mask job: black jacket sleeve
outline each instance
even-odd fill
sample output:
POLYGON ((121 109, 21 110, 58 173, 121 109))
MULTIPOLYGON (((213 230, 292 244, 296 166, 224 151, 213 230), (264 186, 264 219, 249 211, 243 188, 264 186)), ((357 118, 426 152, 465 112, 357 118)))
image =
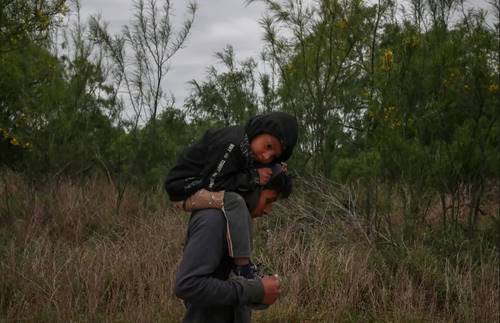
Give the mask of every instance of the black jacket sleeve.
POLYGON ((175 166, 170 170, 165 183, 165 188, 169 196, 172 201, 179 201, 185 199, 200 189, 205 188, 214 191, 223 190, 243 192, 253 190, 257 187, 258 175, 256 171, 249 170, 247 166, 247 162, 240 149, 240 141, 242 140, 243 130, 241 127, 230 127, 214 131, 207 131, 201 139, 194 144, 188 147, 179 157, 175 166))
POLYGON ((214 277, 214 273, 220 268, 222 259, 227 255, 227 249, 225 236, 226 224, 225 218, 220 210, 206 209, 194 213, 190 222, 187 241, 176 277, 175 292, 178 297, 192 304, 200 306, 233 306, 262 303, 264 293, 262 283, 258 280, 249 280, 241 278, 224 280, 214 277))
POLYGON ((207 180, 207 186, 208 190, 215 191, 224 190, 228 191, 241 192, 254 191, 258 186, 258 182, 259 176, 256 170, 247 168, 246 163, 239 146, 233 142, 226 142, 219 145, 210 145, 208 151, 209 159, 203 171, 203 173, 207 180))
POLYGON ((203 178, 202 173, 203 168, 206 167, 206 161, 205 159, 208 154, 208 143, 211 139, 211 132, 206 132, 203 137, 192 145, 188 147, 180 154, 174 167, 170 170, 165 183, 165 188, 169 196, 172 201, 180 201, 185 199, 206 185, 203 178))

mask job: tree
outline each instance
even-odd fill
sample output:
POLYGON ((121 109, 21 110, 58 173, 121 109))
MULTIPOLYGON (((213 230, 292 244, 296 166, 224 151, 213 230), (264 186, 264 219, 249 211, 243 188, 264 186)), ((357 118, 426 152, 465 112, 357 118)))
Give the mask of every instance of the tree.
POLYGON ((146 182, 153 184, 156 173, 156 183, 162 180, 162 176, 158 176, 160 168, 166 174, 166 166, 174 155, 171 147, 175 147, 178 134, 170 133, 167 128, 178 129, 178 124, 185 124, 183 114, 174 110, 175 99, 164 90, 164 84, 172 57, 182 49, 188 38, 198 8, 194 2, 187 3, 187 15, 179 30, 174 29, 172 0, 136 0, 134 4, 135 14, 129 25, 123 27, 121 34, 112 36, 99 18, 92 18, 90 24, 93 39, 107 54, 110 60, 111 71, 110 78, 116 91, 115 95, 119 111, 118 118, 118 127, 124 129, 127 134, 120 139, 123 145, 114 145, 114 155, 120 156, 117 201, 117 208, 121 203, 123 194, 130 183, 142 184, 146 182), (163 159, 166 153, 171 154, 167 160, 163 159))
POLYGON ((61 84, 62 71, 57 60, 48 50, 50 31, 58 25, 62 16, 68 12, 64 1, 33 1, 1 0, 0 33, 0 94, 0 163, 15 167, 17 163, 21 161, 33 145, 32 139, 33 133, 44 121, 41 116, 44 108, 40 102, 45 102, 61 84))
POLYGON ((327 174, 332 165, 332 157, 346 138, 354 136, 359 127, 360 116, 366 107, 360 94, 362 77, 366 72, 362 63, 363 55, 366 51, 367 35, 365 31, 368 27, 366 17, 373 15, 373 11, 363 6, 362 1, 345 2, 326 0, 318 2, 317 6, 309 5, 302 1, 265 1, 271 14, 261 21, 265 31, 266 49, 265 55, 273 66, 271 70, 276 71, 278 82, 275 92, 278 93, 280 108, 297 116, 300 121, 301 133, 300 147, 304 158, 303 163, 313 170, 327 174))
POLYGON ((137 130, 138 126, 156 122, 158 115, 164 110, 173 106, 174 98, 170 97, 163 88, 165 79, 168 72, 170 59, 185 45, 193 23, 197 7, 193 1, 187 4, 188 16, 183 23, 181 28, 177 33, 172 22, 173 8, 171 0, 161 0, 159 5, 157 0, 138 0, 134 2, 135 14, 129 26, 124 26, 121 35, 112 36, 107 32, 105 24, 95 17, 91 21, 91 28, 96 42, 104 48, 109 55, 114 67, 112 75, 116 89, 125 89, 126 98, 120 98, 125 121, 131 131, 137 130))
POLYGON ((225 71, 220 72, 213 66, 208 68, 207 80, 200 83, 195 80, 190 82, 193 88, 191 95, 188 98, 185 105, 191 118, 196 122, 208 122, 213 125, 226 126, 244 123, 248 119, 256 114, 258 110, 258 97, 256 90, 255 72, 257 65, 253 59, 246 60, 239 64, 235 61, 233 48, 230 45, 221 52, 216 53, 216 56, 223 65, 225 71))

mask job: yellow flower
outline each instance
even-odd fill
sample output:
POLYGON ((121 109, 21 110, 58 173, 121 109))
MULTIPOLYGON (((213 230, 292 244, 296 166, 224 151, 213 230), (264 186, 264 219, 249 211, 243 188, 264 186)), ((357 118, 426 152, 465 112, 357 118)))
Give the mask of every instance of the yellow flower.
POLYGON ((346 20, 344 19, 342 19, 337 22, 337 27, 341 29, 343 29, 347 28, 348 25, 346 20))
POLYGON ((388 64, 392 64, 393 53, 390 49, 385 51, 384 56, 385 59, 388 64))
POLYGON ((384 52, 383 63, 382 69, 387 70, 391 69, 393 61, 393 54, 392 50, 388 49, 384 52))
POLYGON ((12 137, 14 138, 11 138, 10 143, 15 146, 18 146, 19 144, 19 143, 16 138, 12 137))
POLYGON ((497 84, 491 84, 488 88, 489 92, 490 92, 494 93, 499 91, 500 89, 499 85, 497 84))
POLYGON ((61 11, 62 15, 67 15, 70 11, 69 7, 65 4, 64 3, 61 7, 61 11))
POLYGON ((417 47, 419 43, 417 37, 412 36, 412 37, 405 39, 405 44, 407 48, 413 49, 417 47))

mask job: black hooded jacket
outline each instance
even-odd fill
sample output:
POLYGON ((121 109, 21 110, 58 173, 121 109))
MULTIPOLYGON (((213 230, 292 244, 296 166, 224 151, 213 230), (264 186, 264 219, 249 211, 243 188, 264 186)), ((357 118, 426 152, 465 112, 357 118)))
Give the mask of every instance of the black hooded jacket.
POLYGON ((282 144, 282 155, 272 162, 282 162, 288 160, 292 153, 298 137, 298 128, 296 118, 284 112, 272 112, 267 114, 256 116, 249 120, 245 126, 233 126, 220 129, 207 131, 201 139, 189 147, 178 157, 177 163, 170 171, 164 184, 171 201, 180 201, 187 198, 197 191, 203 188, 213 191, 223 190, 245 192, 252 191, 257 187, 259 179, 250 150, 250 143, 253 138, 260 134, 266 133, 275 136, 282 144))

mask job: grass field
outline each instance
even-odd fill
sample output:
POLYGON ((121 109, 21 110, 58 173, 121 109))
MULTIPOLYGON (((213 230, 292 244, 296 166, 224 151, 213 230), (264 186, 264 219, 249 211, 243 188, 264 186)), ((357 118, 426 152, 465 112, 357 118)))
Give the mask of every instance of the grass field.
MULTIPOLYGON (((411 240, 393 232, 372 230, 352 207, 355 200, 345 187, 315 185, 309 186, 299 182, 301 187, 288 200, 277 204, 271 216, 256 221, 255 259, 263 263, 268 271, 280 273, 283 283, 283 296, 270 310, 255 313, 255 322, 495 322, 499 320, 499 278, 498 235, 493 218, 484 218, 483 230, 471 241, 459 235, 441 234, 432 220, 421 225, 411 240)), ((51 179, 35 184, 12 172, 3 172, 0 178, 0 322, 179 322, 183 314, 183 304, 173 295, 173 283, 187 227, 188 215, 169 208, 162 191, 145 193, 131 188, 127 189, 118 208, 115 185, 97 177, 77 180, 65 179, 51 179)), ((395 207, 391 216, 392 226, 397 228, 399 216, 395 207)))

